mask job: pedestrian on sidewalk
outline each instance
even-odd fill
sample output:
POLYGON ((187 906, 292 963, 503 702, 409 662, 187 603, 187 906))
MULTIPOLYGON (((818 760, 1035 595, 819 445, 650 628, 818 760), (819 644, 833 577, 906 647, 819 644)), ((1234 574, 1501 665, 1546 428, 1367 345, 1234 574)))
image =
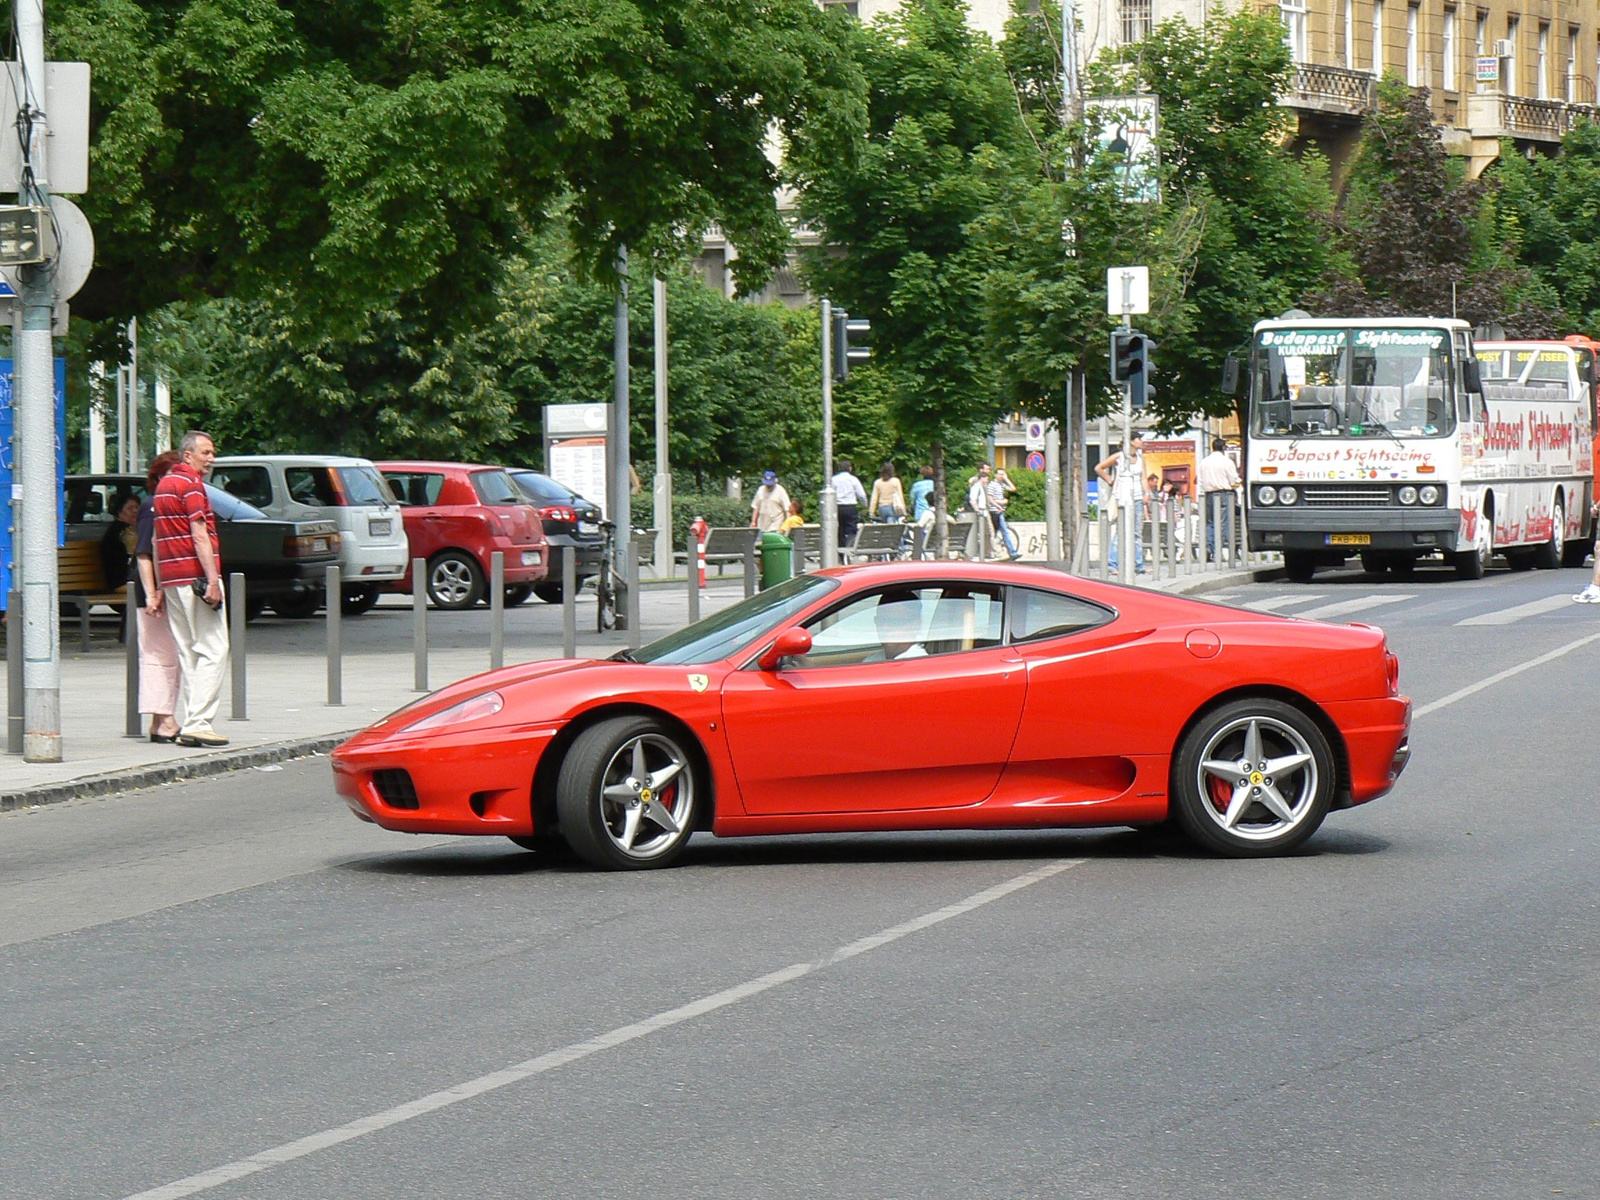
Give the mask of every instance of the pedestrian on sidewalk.
POLYGON ((165 597, 157 578, 154 554, 154 494, 165 475, 181 460, 178 452, 164 451, 151 462, 146 481, 148 495, 138 507, 135 525, 136 534, 134 552, 139 662, 139 711, 151 717, 149 740, 154 743, 175 743, 179 727, 174 717, 181 679, 178 652, 165 611, 165 597))
POLYGON ((853 473, 853 465, 850 459, 841 459, 838 464, 839 468, 830 482, 835 494, 837 514, 837 546, 841 549, 848 548, 853 544, 859 525, 859 506, 867 502, 867 494, 861 482, 853 473))
POLYGON ((911 514, 913 521, 920 523, 925 511, 933 506, 934 499, 933 495, 935 483, 932 465, 924 465, 921 469, 921 476, 912 486, 910 490, 911 514))
POLYGON ((229 743, 211 725, 218 713, 229 646, 216 522, 204 483, 216 454, 213 438, 201 431, 189 431, 182 437, 179 462, 162 478, 154 496, 154 555, 169 623, 181 666, 185 720, 177 736, 178 744, 195 747, 221 747, 229 743))
POLYGON ((1241 486, 1240 476, 1233 462, 1226 454, 1227 443, 1222 437, 1214 437, 1211 444, 1213 450, 1201 460, 1196 469, 1196 479, 1206 519, 1208 560, 1216 558, 1217 526, 1225 521, 1229 531, 1224 543, 1231 548, 1235 539, 1232 534, 1234 522, 1234 498, 1241 486))
POLYGON ((1015 538, 1009 529, 1005 515, 1009 502, 1009 494, 1018 490, 1003 467, 996 467, 987 483, 987 496, 991 521, 1008 557, 1014 562, 1021 558, 1015 538))
POLYGON ((1102 482, 1102 490, 1109 491, 1115 503, 1116 515, 1112 523, 1107 560, 1108 569, 1114 572, 1118 569, 1119 531, 1125 520, 1123 513, 1131 510, 1136 572, 1147 573, 1143 552, 1142 531, 1144 517, 1142 499, 1145 472, 1143 454, 1144 438, 1141 432, 1131 434, 1129 445, 1116 451, 1098 463, 1094 469, 1102 482))
POLYGON ((767 469, 763 474, 762 483, 752 499, 750 526, 762 532, 778 531, 789 512, 791 504, 790 496, 781 484, 775 471, 767 469))
POLYGON ((990 535, 993 527, 989 512, 989 494, 988 487, 991 469, 988 463, 981 463, 975 475, 968 480, 965 508, 974 515, 968 534, 965 555, 968 560, 979 561, 986 559, 989 553, 990 535))
MULTIPOLYGON (((1597 526, 1594 554, 1595 564, 1591 582, 1579 593, 1571 597, 1575 602, 1600 604, 1600 526, 1597 526)), ((1591 522, 1600 522, 1600 501, 1591 508, 1591 522)))
POLYGON ((803 505, 799 499, 791 500, 789 505, 788 514, 781 523, 778 529, 779 533, 785 536, 792 536, 793 531, 805 524, 805 519, 803 505))
POLYGON ((894 464, 888 460, 881 464, 879 477, 874 483, 868 508, 875 520, 881 523, 890 523, 903 520, 906 514, 905 497, 901 481, 895 473, 894 464))

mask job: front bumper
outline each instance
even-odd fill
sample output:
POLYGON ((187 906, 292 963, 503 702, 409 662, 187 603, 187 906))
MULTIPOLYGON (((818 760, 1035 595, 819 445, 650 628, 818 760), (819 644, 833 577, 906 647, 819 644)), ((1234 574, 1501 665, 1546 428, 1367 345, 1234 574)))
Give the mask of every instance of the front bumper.
POLYGON ((1459 509, 1439 507, 1407 506, 1367 509, 1342 509, 1323 507, 1253 507, 1248 510, 1250 550, 1311 550, 1352 554, 1364 550, 1410 550, 1422 553, 1437 550, 1448 552, 1457 551, 1461 516, 1459 509), (1371 541, 1361 545, 1331 544, 1329 536, 1343 534, 1367 535, 1371 541))
POLYGON ((535 833, 531 790, 538 761, 557 731, 557 726, 483 729, 468 721, 457 731, 449 727, 414 735, 372 727, 339 746, 331 755, 335 789, 357 817, 400 832, 470 835, 528 836, 535 833), (405 772, 411 794, 397 797, 393 774, 380 779, 379 772, 405 772), (415 804, 392 803, 398 798, 415 804))
POLYGON ((1376 799, 1391 790, 1410 760, 1409 732, 1412 702, 1404 696, 1383 699, 1327 703, 1325 708, 1344 740, 1349 768, 1348 793, 1336 799, 1336 807, 1347 807, 1376 799))

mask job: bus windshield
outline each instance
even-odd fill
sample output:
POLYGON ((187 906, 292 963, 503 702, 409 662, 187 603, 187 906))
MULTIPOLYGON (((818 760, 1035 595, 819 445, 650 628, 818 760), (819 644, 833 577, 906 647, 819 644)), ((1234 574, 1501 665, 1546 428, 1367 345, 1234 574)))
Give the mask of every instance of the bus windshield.
POLYGON ((1267 438, 1344 437, 1444 438, 1455 431, 1451 339, 1444 329, 1394 328, 1324 328, 1308 327, 1261 330, 1251 357, 1251 436, 1267 438))

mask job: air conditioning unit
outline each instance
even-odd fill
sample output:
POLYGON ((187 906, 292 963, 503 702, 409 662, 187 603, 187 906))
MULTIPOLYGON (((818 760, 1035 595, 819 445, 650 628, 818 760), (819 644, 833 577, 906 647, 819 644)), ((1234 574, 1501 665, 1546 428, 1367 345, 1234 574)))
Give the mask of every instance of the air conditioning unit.
POLYGON ((1515 48, 1514 43, 1511 39, 1498 39, 1493 44, 1494 56, 1502 59, 1514 57, 1515 48))

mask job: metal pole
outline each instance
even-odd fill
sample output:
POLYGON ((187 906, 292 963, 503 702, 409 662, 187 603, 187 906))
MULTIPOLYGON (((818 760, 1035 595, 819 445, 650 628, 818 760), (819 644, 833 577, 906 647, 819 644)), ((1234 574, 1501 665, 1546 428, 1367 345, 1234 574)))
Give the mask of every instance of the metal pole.
POLYGON ((8 705, 7 734, 7 753, 21 755, 24 747, 24 670, 23 641, 19 627, 22 611, 22 593, 14 588, 8 595, 7 660, 8 705))
POLYGON ((342 707, 342 571, 336 563, 326 567, 325 595, 327 650, 327 705, 342 707))
POLYGON ((639 561, 638 546, 630 535, 627 544, 627 592, 626 596, 627 618, 627 645, 629 649, 638 649, 641 644, 639 625, 639 561))
POLYGON ((1052 421, 1047 423, 1045 449, 1046 477, 1046 519, 1047 529, 1046 556, 1049 561, 1058 561, 1063 558, 1064 546, 1062 522, 1062 487, 1060 453, 1061 439, 1059 425, 1052 421))
MULTIPOLYGON (((14 331, 15 385, 15 429, 19 445, 14 480, 27 501, 18 526, 23 604, 11 611, 12 635, 20 634, 23 652, 24 761, 34 762, 62 761, 60 713, 59 577, 56 550, 60 489, 57 477, 52 325, 54 297, 54 263, 20 267, 20 319, 14 331)), ((21 158, 31 171, 31 189, 18 194, 22 205, 49 205, 43 4, 41 0, 12 6, 20 70, 15 75, 18 111, 30 114, 21 158)))
POLYGON ((744 551, 744 594, 747 599, 755 595, 757 588, 756 545, 757 530, 750 529, 747 536, 744 551))
POLYGON ((504 667, 504 611, 505 593, 504 570, 504 552, 496 550, 491 553, 490 590, 490 635, 489 666, 492 671, 504 667))
POLYGON ((414 649, 414 691, 428 692, 428 672, 426 562, 423 558, 413 558, 412 563, 413 635, 414 649))
POLYGON ((228 612, 230 627, 230 664, 232 688, 230 720, 247 720, 246 612, 247 608, 246 580, 241 572, 231 572, 229 577, 228 612))
MULTIPOLYGON (((629 359, 628 257, 626 247, 621 247, 618 254, 618 289, 614 310, 613 350, 614 366, 613 404, 609 411, 608 434, 610 517, 617 535, 613 538, 612 565, 614 581, 626 581, 626 559, 631 532, 630 426, 629 359)), ((618 603, 616 619, 619 625, 626 622, 625 606, 618 603)))
POLYGON ((139 655, 137 585, 130 579, 125 588, 125 736, 140 739, 143 735, 138 701, 139 681, 139 655))
POLYGON ((138 472, 142 470, 143 459, 140 448, 139 415, 140 392, 138 358, 138 333, 137 316, 132 316, 127 325, 130 352, 129 375, 130 382, 129 399, 129 472, 138 472))
POLYGON ((656 575, 669 577, 673 566, 673 549, 671 541, 672 517, 672 485, 669 456, 669 434, 667 288, 664 278, 656 277, 654 281, 655 383, 655 416, 656 472, 653 490, 655 535, 654 555, 656 575))
POLYGON ((698 547, 695 535, 692 531, 687 535, 686 546, 688 609, 688 624, 694 624, 700 620, 700 595, 697 559, 698 547))
POLYGON ((562 556, 562 612, 563 634, 563 658, 576 658, 576 590, 576 547, 570 545, 563 548, 562 556))
POLYGON ((838 566, 837 500, 832 486, 833 468, 833 374, 831 328, 832 318, 831 302, 825 298, 820 301, 821 325, 823 431, 823 484, 819 505, 821 532, 821 566, 826 567, 838 566))

